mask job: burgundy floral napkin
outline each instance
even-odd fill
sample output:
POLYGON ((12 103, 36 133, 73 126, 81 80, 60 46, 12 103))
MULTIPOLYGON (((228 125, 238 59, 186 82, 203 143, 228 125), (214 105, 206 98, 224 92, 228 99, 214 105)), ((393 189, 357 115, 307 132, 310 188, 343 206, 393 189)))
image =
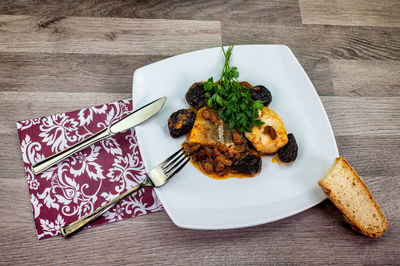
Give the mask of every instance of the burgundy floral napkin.
MULTIPOLYGON (((140 153, 134 129, 132 129, 104 140, 85 149, 39 175, 35 176, 31 170, 31 165, 92 135, 96 132, 129 114, 132 110, 132 100, 124 100, 117 102, 66 113, 53 115, 35 119, 17 122, 18 132, 36 228, 39 239, 60 234, 60 228, 93 211, 131 187, 139 183, 145 178, 146 172, 140 153)), ((162 207, 152 188, 146 188, 141 190, 133 196, 129 197, 107 212, 92 225, 97 225, 124 219, 160 210, 162 207)))

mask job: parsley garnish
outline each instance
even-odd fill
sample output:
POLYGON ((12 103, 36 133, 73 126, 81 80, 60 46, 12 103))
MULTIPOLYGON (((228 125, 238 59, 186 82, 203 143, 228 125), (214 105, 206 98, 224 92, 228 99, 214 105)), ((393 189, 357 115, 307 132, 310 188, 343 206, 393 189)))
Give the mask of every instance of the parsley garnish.
POLYGON ((259 126, 264 123, 258 119, 258 111, 264 107, 262 101, 252 99, 250 92, 246 87, 240 85, 238 81, 239 73, 236 67, 230 67, 230 59, 233 47, 233 45, 228 47, 226 52, 222 46, 222 48, 225 57, 225 61, 220 80, 214 84, 212 76, 208 81, 204 83, 204 87, 206 102, 206 106, 219 110, 219 114, 223 121, 229 124, 230 129, 236 128, 241 132, 250 132, 253 126, 259 126))

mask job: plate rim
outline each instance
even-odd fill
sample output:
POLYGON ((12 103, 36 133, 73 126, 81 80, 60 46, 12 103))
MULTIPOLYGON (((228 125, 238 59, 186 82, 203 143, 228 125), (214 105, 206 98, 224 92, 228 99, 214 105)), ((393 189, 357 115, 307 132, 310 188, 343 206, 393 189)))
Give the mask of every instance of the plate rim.
MULTIPOLYGON (((233 225, 223 225, 219 226, 213 225, 193 225, 182 223, 172 214, 173 212, 167 204, 162 204, 166 201, 158 188, 154 188, 156 194, 170 218, 176 226, 183 228, 201 230, 222 230, 242 228, 255 226, 263 224, 275 222, 300 213, 318 204, 327 198, 326 195, 321 192, 320 197, 316 200, 314 200, 308 204, 304 204, 302 208, 296 208, 282 215, 270 219, 245 223, 233 225)), ((245 45, 233 45, 236 47, 280 47, 286 50, 294 61, 308 85, 312 88, 311 92, 316 98, 319 109, 322 110, 322 114, 325 122, 327 122, 329 136, 335 149, 334 153, 336 157, 339 156, 339 152, 333 130, 329 118, 323 105, 321 99, 312 82, 297 58, 292 51, 287 45, 279 44, 249 44, 245 45)), ((229 46, 217 46, 188 52, 172 56, 149 64, 136 69, 133 74, 132 89, 132 96, 133 106, 136 106, 135 101, 134 86, 136 78, 143 70, 156 64, 170 60, 177 57, 203 52, 207 50, 219 49, 222 47, 226 48, 229 46)), ((144 153, 140 152, 146 169, 146 159, 144 153)), ((139 152, 141 148, 139 138, 139 134, 136 134, 138 141, 139 152)), ((303 194, 297 196, 299 197, 303 197, 309 193, 308 190, 303 194)))

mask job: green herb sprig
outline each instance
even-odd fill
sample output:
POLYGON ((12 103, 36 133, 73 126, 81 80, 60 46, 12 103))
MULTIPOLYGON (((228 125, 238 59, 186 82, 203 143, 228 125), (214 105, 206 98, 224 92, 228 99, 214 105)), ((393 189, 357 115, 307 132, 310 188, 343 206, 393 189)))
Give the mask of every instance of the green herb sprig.
POLYGON ((237 67, 230 67, 230 58, 232 53, 233 45, 228 47, 226 52, 222 46, 225 59, 224 66, 222 71, 220 80, 214 84, 213 77, 209 78, 207 82, 204 83, 204 87, 206 102, 206 106, 219 110, 219 114, 223 121, 229 124, 230 129, 236 128, 241 132, 250 132, 253 126, 259 126, 264 123, 258 119, 258 111, 264 108, 262 101, 252 99, 250 92, 246 87, 240 85, 238 80, 239 74, 237 67))

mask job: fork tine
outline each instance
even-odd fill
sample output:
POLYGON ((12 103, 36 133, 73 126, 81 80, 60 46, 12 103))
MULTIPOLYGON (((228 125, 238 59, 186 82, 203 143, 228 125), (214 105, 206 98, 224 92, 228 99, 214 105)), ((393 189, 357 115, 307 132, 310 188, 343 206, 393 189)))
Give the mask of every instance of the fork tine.
POLYGON ((171 159, 167 162, 167 161, 164 162, 166 163, 162 165, 162 169, 165 170, 171 167, 171 165, 172 165, 176 162, 182 158, 182 154, 183 156, 185 151, 181 151, 184 149, 180 149, 178 152, 181 154, 177 155, 179 153, 175 153, 174 155, 175 156, 171 158, 171 157, 167 159, 171 159))
POLYGON ((191 158, 190 157, 186 157, 186 161, 182 164, 170 175, 166 174, 168 175, 168 179, 169 179, 176 175, 185 165, 189 162, 191 158))
POLYGON ((165 167, 166 164, 170 164, 170 161, 184 149, 182 148, 180 149, 165 160, 161 163, 162 167, 165 167))
POLYGON ((150 186, 157 187, 162 186, 168 182, 170 178, 177 174, 187 163, 190 159, 190 155, 183 149, 180 149, 171 156, 166 160, 149 171, 148 175, 150 183, 146 185, 150 186), (180 153, 180 155, 176 155, 180 153))
POLYGON ((164 168, 163 169, 165 174, 167 174, 169 173, 177 167, 187 158, 187 155, 184 150, 181 155, 178 157, 172 162, 167 166, 164 168))

